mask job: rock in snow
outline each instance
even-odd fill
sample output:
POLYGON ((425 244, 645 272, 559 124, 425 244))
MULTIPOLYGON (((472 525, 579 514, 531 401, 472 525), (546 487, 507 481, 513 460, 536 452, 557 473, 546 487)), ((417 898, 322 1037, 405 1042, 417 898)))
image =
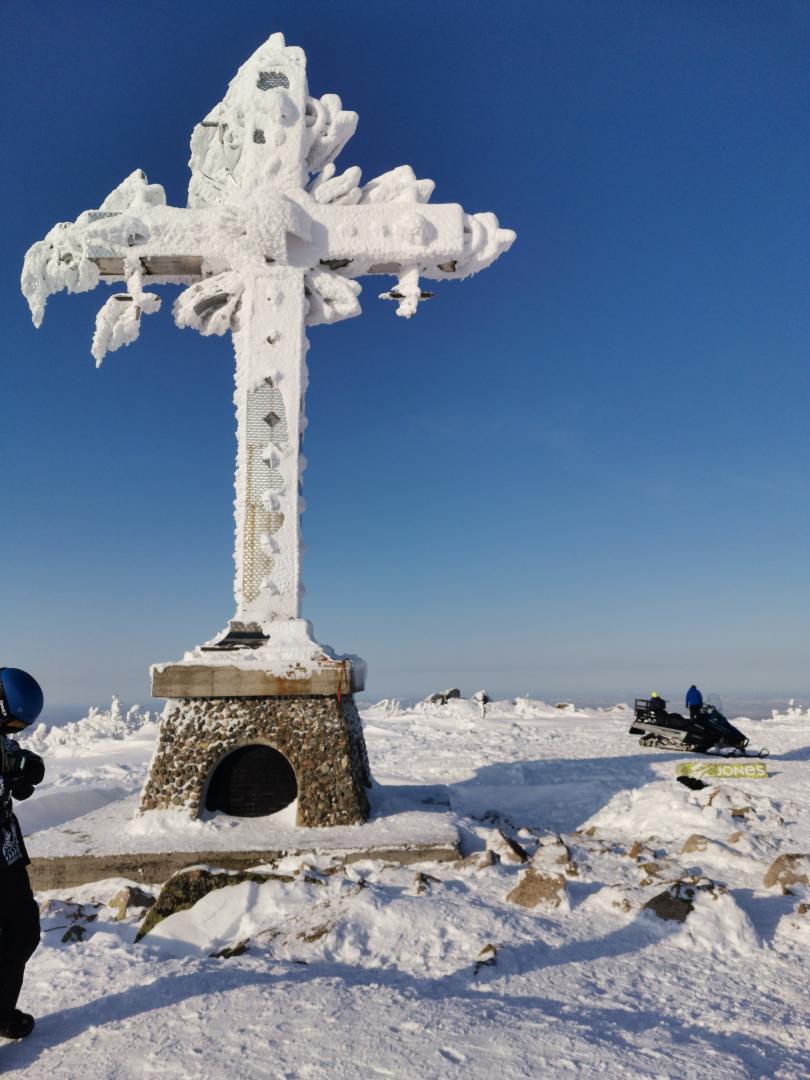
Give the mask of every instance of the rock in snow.
POLYGON ((810 880, 810 854, 786 853, 777 857, 768 868, 763 877, 763 885, 768 888, 778 885, 785 891, 796 885, 807 886, 810 880))
POLYGON ((155 897, 136 886, 125 886, 108 901, 108 906, 116 912, 116 919, 120 921, 127 917, 130 909, 142 910, 151 908, 155 902, 155 897))
POLYGON ((541 873, 529 866, 522 874, 519 882, 505 898, 510 902, 528 908, 534 908, 540 905, 545 905, 553 908, 568 907, 566 878, 561 874, 541 873))
POLYGON ((502 862, 518 864, 525 863, 528 859, 527 853, 518 842, 511 838, 500 828, 496 828, 490 835, 487 841, 487 849, 499 858, 502 862))
POLYGON ((644 910, 649 910, 659 918, 666 921, 684 922, 694 908, 694 899, 698 886, 684 881, 678 881, 669 886, 662 892, 652 897, 644 905, 644 910))
POLYGON ((190 909, 211 891, 234 886, 246 881, 256 882, 261 884, 274 880, 293 881, 292 876, 248 871, 230 872, 226 871, 214 872, 206 868, 190 868, 173 875, 161 890, 159 896, 150 909, 137 933, 135 940, 139 941, 164 919, 174 914, 190 909))

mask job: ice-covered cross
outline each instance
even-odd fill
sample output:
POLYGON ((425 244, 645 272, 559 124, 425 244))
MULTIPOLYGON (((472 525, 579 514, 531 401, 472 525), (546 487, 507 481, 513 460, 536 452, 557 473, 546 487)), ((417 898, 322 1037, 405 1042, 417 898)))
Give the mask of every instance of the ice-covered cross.
POLYGON ((308 96, 305 53, 273 34, 238 71, 224 98, 192 132, 188 208, 168 207, 163 189, 136 170, 95 209, 82 213, 75 222, 58 224, 26 254, 21 286, 39 327, 48 295, 63 289, 73 293, 94 288, 100 281, 125 280, 127 292, 112 295, 98 312, 92 350, 96 360, 138 337, 142 316, 159 310, 160 298, 144 286, 177 282, 188 285, 173 305, 176 324, 210 335, 232 331, 235 350, 237 428, 235 586, 236 610, 229 638, 272 636, 280 621, 299 620, 301 473, 305 464, 300 452, 305 421, 303 403, 307 380, 305 326, 337 321, 360 313, 358 277, 368 274, 395 276, 398 284, 382 297, 397 300, 397 314, 411 317, 424 297, 419 278, 462 279, 487 266, 511 245, 515 233, 499 228, 494 214, 467 215, 457 204, 428 205, 434 182, 417 179, 409 166, 400 166, 362 186, 357 166, 337 175, 333 161, 355 131, 358 114, 343 110, 337 95, 308 96))

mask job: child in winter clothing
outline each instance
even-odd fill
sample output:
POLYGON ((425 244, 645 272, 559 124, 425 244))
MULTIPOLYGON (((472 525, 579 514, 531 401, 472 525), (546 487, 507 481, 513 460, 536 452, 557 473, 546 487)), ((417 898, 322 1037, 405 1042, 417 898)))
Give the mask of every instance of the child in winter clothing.
POLYGON ((12 799, 27 799, 44 777, 44 763, 39 756, 23 749, 5 732, 21 730, 36 718, 42 706, 41 690, 31 676, 16 669, 0 668, 0 1038, 20 1039, 30 1034, 34 1026, 34 1017, 16 1008, 23 980, 26 963, 39 944, 40 936, 39 910, 33 896, 26 868, 29 861, 19 824, 13 812, 12 799))

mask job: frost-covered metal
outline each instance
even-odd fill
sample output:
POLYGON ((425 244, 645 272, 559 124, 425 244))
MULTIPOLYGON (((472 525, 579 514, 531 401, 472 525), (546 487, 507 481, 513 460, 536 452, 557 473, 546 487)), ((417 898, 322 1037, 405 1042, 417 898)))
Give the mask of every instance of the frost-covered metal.
POLYGON ((58 291, 81 292, 103 281, 125 280, 127 290, 109 297, 98 313, 91 351, 96 360, 137 338, 143 317, 160 309, 160 298, 145 287, 178 281, 187 285, 172 307, 176 323, 206 335, 232 333, 235 348, 238 445, 236 476, 236 623, 253 625, 295 650, 295 641, 311 646, 308 630, 299 620, 301 475, 306 463, 299 453, 305 425, 303 403, 307 382, 305 326, 338 321, 360 313, 358 278, 372 273, 395 276, 396 284, 380 296, 397 301, 397 314, 410 318, 425 295, 420 279, 462 279, 486 267, 512 244, 515 233, 500 228, 494 214, 466 214, 458 204, 429 205, 434 182, 417 178, 409 166, 398 167, 362 185, 358 166, 338 173, 333 163, 356 129, 358 117, 332 93, 316 99, 307 92, 305 53, 275 33, 240 67, 225 96, 192 132, 188 207, 167 207, 164 190, 135 170, 94 210, 85 211, 73 223, 59 223, 26 254, 21 285, 39 327, 48 296, 58 291), (296 622, 280 634, 279 622, 296 622))

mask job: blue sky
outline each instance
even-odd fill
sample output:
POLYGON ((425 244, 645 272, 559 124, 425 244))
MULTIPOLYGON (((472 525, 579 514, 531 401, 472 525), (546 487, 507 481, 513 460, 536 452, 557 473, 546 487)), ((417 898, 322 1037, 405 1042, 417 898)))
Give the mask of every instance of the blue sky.
POLYGON ((173 659, 220 628, 232 613, 233 361, 229 342, 175 329, 169 314, 172 289, 136 344, 113 354, 97 372, 89 353, 94 316, 107 291, 53 298, 40 332, 34 332, 18 283, 23 252, 53 225, 95 205, 137 166, 184 204, 190 129, 222 95, 237 66, 277 28, 308 51, 310 92, 337 92, 361 121, 338 165, 360 164, 365 180, 403 162, 438 182, 433 199, 495 212, 519 237, 510 254, 473 280, 436 286, 437 297, 406 322, 376 298, 380 279, 365 279, 361 318, 311 331, 304 613, 323 642, 366 656, 370 696, 418 696, 443 686, 589 700, 631 696, 654 688, 677 697, 692 680, 726 695, 810 695, 807 553, 810 528, 808 229, 810 6, 797 0, 552 2, 363 4, 233 2, 228 5, 40 1, 6 5, 0 55, 4 157, 3 362, 2 662, 36 672, 52 705, 148 699, 148 664, 173 659))

